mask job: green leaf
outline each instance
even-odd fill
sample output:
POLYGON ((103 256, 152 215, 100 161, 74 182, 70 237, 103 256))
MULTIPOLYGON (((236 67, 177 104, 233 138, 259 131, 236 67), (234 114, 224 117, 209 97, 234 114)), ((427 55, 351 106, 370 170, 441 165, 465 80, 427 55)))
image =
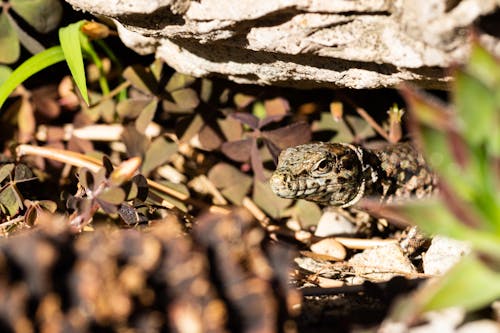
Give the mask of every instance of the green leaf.
POLYGON ((176 72, 170 77, 170 78, 165 88, 166 92, 172 92, 176 90, 185 88, 191 85, 195 82, 196 78, 193 77, 188 75, 176 72))
POLYGON ((23 46, 32 54, 36 54, 43 51, 45 49, 42 44, 41 44, 34 38, 24 31, 10 15, 7 16, 11 25, 15 31, 20 42, 22 46, 23 46))
POLYGON ((0 183, 4 181, 8 176, 12 174, 13 171, 15 166, 14 163, 8 163, 10 164, 6 164, 1 167, 0 168, 0 183))
POLYGON ((474 256, 466 256, 445 275, 438 280, 435 284, 430 284, 420 291, 421 298, 427 298, 424 302, 423 309, 427 311, 441 309, 453 306, 458 306, 463 307, 467 310, 476 310, 493 301, 500 298, 500 274, 494 272, 474 256))
POLYGON ((59 38, 64 55, 69 68, 77 86, 81 93, 83 98, 88 105, 89 101, 86 84, 85 72, 82 53, 81 43, 80 39, 86 39, 87 37, 81 33, 80 28, 84 21, 79 21, 79 22, 71 24, 65 27, 59 29, 59 38))
POLYGON ((11 184, 3 189, 0 193, 0 205, 2 206, 2 210, 7 213, 11 217, 17 214, 19 210, 23 208, 23 202, 22 198, 15 185, 11 184))
POLYGON ((174 154, 177 150, 177 144, 173 142, 167 141, 164 137, 160 137, 152 142, 148 150, 146 151, 143 164, 141 170, 141 174, 148 175, 152 170, 168 161, 172 154, 174 154))
POLYGON ((452 238, 470 242, 475 249, 500 259, 500 236, 494 234, 486 230, 472 229, 462 224, 443 202, 436 200, 431 201, 417 202, 405 205, 402 209, 405 215, 409 217, 411 221, 421 227, 425 231, 430 234, 439 234, 448 236, 452 238))
POLYGON ((0 107, 1 107, 12 91, 21 83, 34 74, 54 64, 64 60, 64 54, 60 46, 55 46, 35 55, 24 62, 17 68, 13 72, 0 88, 0 107))
POLYGON ((209 180, 219 189, 224 196, 234 204, 241 205, 243 199, 247 194, 252 182, 252 177, 245 174, 238 169, 231 165, 226 163, 220 162, 213 167, 208 173, 209 180))
POLYGON ((18 14, 39 32, 42 33, 46 33, 56 28, 60 21, 62 16, 62 6, 58 0, 10 0, 9 2, 12 6, 13 10, 18 14))
POLYGON ((152 99, 142 110, 135 122, 135 124, 137 131, 143 134, 145 134, 146 129, 153 119, 157 108, 158 103, 158 99, 152 99))
POLYGON ((290 199, 285 199, 277 197, 272 191, 270 187, 269 182, 263 182, 256 180, 254 182, 253 195, 252 197, 254 202, 263 210, 273 218, 279 218, 284 216, 284 212, 287 207, 291 204, 292 200, 290 199))
POLYGON ((181 211, 185 212, 189 211, 187 207, 182 201, 172 197, 162 192, 151 189, 150 188, 149 195, 150 196, 156 197, 154 202, 158 202, 158 199, 162 199, 165 200, 165 203, 168 207, 168 205, 172 205, 180 209, 181 211))
POLYGON ((96 66, 99 72, 99 76, 98 78, 102 93, 105 95, 109 93, 110 91, 105 72, 103 63, 92 45, 89 40, 87 36, 80 32, 80 44, 82 51, 89 55, 93 62, 96 66))
POLYGON ((0 52, 0 62, 3 63, 8 63, 8 64, 16 62, 18 60, 20 53, 20 49, 19 40, 14 28, 9 21, 8 15, 4 10, 0 15, 0 48, 3 52, 0 52))
POLYGON ((195 90, 188 88, 177 90, 171 93, 171 95, 177 106, 180 110, 187 111, 191 110, 195 108, 199 105, 199 100, 197 92, 195 90))
POLYGON ((291 216, 295 219, 298 220, 303 228, 307 228, 311 226, 316 226, 321 217, 322 213, 320 208, 319 208, 318 204, 304 200, 297 200, 296 204, 290 208, 288 208, 285 214, 291 216))
POLYGON ((494 117, 496 105, 494 92, 476 78, 465 72, 461 71, 457 71, 455 75, 455 84, 454 97, 459 118, 462 122, 462 131, 469 144, 474 146, 478 146, 490 140, 493 133, 492 120, 494 117))
POLYGON ((256 116, 257 118, 262 119, 266 118, 267 112, 266 114, 266 109, 263 103, 259 101, 259 102, 254 103, 252 110, 252 114, 256 116))
POLYGON ((0 65, 0 86, 5 82, 12 73, 12 69, 10 67, 2 65, 0 65))
POLYGON ((472 75, 477 78, 489 87, 493 89, 498 88, 500 84, 500 65, 498 61, 493 57, 494 56, 478 43, 476 42, 472 44, 469 60, 466 66, 466 71, 472 75))
POLYGON ((118 205, 122 203, 125 199, 126 198, 126 194, 124 190, 118 187, 111 187, 106 189, 105 189, 96 197, 99 199, 107 203, 114 205, 118 205))
POLYGON ((154 94, 158 89, 158 84, 156 79, 152 72, 142 66, 136 65, 127 67, 121 75, 135 87, 146 94, 154 94))
POLYGON ((134 119, 138 117, 143 109, 144 109, 151 103, 151 99, 141 98, 129 98, 119 102, 116 106, 116 111, 119 116, 123 119, 134 119))

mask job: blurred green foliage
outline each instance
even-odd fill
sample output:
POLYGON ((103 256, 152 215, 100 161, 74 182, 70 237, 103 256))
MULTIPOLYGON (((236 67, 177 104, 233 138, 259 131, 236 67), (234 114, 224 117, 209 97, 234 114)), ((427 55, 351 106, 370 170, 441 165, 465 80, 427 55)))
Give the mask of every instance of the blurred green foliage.
POLYGON ((476 309, 487 305, 500 297, 500 132, 500 63, 479 44, 473 43, 470 58, 465 66, 455 69, 452 93, 453 105, 445 105, 427 95, 409 88, 404 88, 402 92, 410 108, 410 125, 413 130, 413 134, 422 147, 428 161, 439 175, 441 182, 439 198, 433 201, 410 205, 404 208, 405 214, 414 222, 431 234, 440 234, 467 241, 473 246, 473 253, 464 259, 443 277, 421 289, 415 300, 419 310, 431 310, 453 306, 461 306, 468 310, 476 309))
POLYGON ((7 2, 2 2, 2 11, 0 15, 0 48, 3 52, 0 52, 0 63, 11 64, 17 61, 20 55, 20 43, 33 54, 43 51, 44 47, 38 42, 24 31, 11 14, 11 11, 14 12, 39 33, 47 33, 55 29, 58 25, 62 16, 62 7, 59 0, 11 0, 7 2))

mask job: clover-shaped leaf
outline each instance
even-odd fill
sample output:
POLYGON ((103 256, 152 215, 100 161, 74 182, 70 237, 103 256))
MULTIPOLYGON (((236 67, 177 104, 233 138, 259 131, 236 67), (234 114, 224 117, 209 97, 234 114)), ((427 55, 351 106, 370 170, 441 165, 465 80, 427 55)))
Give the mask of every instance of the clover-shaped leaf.
POLYGON ((252 179, 248 176, 229 164, 223 163, 218 163, 209 171, 208 176, 209 180, 215 185, 228 200, 235 204, 241 205, 243 199, 246 195, 252 183, 252 179))
POLYGON ((46 33, 56 28, 60 21, 62 16, 62 6, 58 0, 9 0, 13 10, 40 33, 46 33))
POLYGON ((9 20, 8 14, 5 12, 0 13, 0 49, 5 50, 2 52, 0 52, 0 62, 9 64, 13 63, 18 60, 20 54, 20 50, 19 39, 15 30, 9 20))
POLYGON ((268 116, 261 120, 252 114, 239 112, 230 115, 235 119, 246 125, 252 129, 247 138, 239 140, 229 141, 222 144, 221 151, 230 158, 236 161, 243 162, 250 161, 257 178, 262 181, 266 179, 263 173, 262 158, 259 152, 259 144, 263 143, 272 156, 274 162, 277 162, 279 152, 283 149, 308 142, 311 138, 311 132, 309 126, 306 122, 298 122, 275 129, 266 130, 265 128, 270 125, 282 121, 286 115, 282 114, 268 116))

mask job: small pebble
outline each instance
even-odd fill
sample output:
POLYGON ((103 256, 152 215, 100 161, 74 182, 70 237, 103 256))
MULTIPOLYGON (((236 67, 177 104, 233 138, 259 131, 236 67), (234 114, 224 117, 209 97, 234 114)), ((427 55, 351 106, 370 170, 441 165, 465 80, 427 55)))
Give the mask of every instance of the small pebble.
POLYGON ((315 236, 321 237, 325 237, 339 235, 351 235, 355 234, 357 230, 356 226, 352 223, 345 217, 340 214, 334 209, 325 209, 325 210, 319 221, 315 232, 315 236))
POLYGON ((315 243, 310 246, 311 251, 315 253, 329 256, 334 258, 338 260, 343 260, 346 256, 346 251, 343 245, 339 243, 339 242, 332 238, 328 238, 318 241, 320 242, 315 243))

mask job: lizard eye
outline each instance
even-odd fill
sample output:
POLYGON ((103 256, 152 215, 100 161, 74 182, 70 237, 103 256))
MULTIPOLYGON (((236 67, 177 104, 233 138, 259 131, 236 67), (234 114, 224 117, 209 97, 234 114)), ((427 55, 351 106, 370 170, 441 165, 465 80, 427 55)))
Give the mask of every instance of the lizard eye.
POLYGON ((313 169, 314 172, 323 173, 329 172, 331 169, 330 163, 329 163, 327 159, 322 159, 316 163, 313 169))

